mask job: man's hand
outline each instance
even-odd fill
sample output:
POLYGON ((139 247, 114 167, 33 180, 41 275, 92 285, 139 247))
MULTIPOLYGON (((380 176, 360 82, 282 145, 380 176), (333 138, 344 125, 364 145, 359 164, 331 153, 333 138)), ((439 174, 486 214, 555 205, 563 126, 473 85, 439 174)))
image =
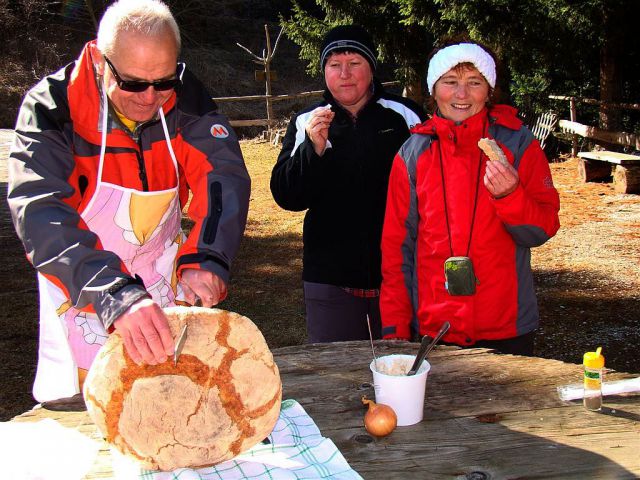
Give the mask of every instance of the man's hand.
POLYGON ((519 182, 519 177, 517 172, 513 166, 509 165, 505 165, 497 161, 489 161, 486 165, 486 169, 484 179, 484 184, 494 198, 501 198, 506 196, 511 193, 516 189, 519 182))
POLYGON ((305 128, 307 134, 313 144, 315 153, 320 156, 324 153, 329 133, 329 127, 332 121, 335 116, 335 112, 331 111, 331 109, 326 107, 318 107, 313 111, 309 120, 305 128))
POLYGON ((188 303, 195 305, 197 299, 200 299, 203 307, 209 308, 217 304, 225 299, 227 294, 227 290, 225 282, 210 271, 194 269, 186 269, 182 272, 180 283, 184 293, 185 299, 188 303))
POLYGON ((145 363, 152 365, 165 362, 168 356, 173 355, 174 349, 174 343, 167 319, 159 305, 150 299, 146 298, 135 303, 122 315, 114 323, 114 328, 122 336, 127 353, 137 365, 145 363))

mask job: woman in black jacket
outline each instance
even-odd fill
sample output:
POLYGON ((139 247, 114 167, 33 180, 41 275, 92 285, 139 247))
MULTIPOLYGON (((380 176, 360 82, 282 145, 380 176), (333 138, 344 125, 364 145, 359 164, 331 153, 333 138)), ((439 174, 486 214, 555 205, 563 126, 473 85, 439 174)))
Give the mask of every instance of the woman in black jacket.
POLYGON ((368 338, 367 317, 370 321, 374 338, 381 338, 379 303, 381 253, 380 244, 389 173, 395 153, 409 136, 409 129, 423 120, 423 112, 416 104, 404 98, 387 93, 374 75, 377 64, 375 46, 367 32, 359 26, 348 25, 334 28, 324 38, 320 60, 327 88, 322 101, 298 113, 290 122, 281 151, 271 176, 271 191, 278 205, 287 210, 300 211, 307 209, 303 233, 303 275, 308 339, 309 343, 364 339, 368 338))

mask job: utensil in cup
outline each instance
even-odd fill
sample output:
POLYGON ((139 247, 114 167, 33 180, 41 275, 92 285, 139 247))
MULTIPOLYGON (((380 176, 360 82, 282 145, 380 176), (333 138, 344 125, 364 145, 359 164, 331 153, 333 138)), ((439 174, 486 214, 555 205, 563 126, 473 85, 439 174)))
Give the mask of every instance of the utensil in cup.
POLYGON ((373 341, 372 333, 369 316, 368 313, 366 316, 368 329, 370 338, 370 342, 373 356, 374 360, 374 364, 377 370, 377 358, 375 352, 373 341))
POLYGON ((407 374, 408 376, 415 375, 424 360, 430 352, 435 346, 438 341, 443 337, 450 327, 450 324, 447 320, 442 326, 434 339, 429 343, 429 337, 425 335, 422 340, 421 345, 417 354, 414 362, 411 368, 407 374))

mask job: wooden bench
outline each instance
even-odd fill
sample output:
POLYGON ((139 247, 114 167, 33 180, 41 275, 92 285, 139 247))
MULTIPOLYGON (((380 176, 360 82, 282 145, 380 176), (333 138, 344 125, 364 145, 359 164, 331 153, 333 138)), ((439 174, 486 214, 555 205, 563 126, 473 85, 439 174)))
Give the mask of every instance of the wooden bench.
POLYGON ((614 190, 618 193, 640 193, 640 156, 608 151, 591 151, 587 152, 579 152, 578 156, 580 159, 578 167, 578 173, 581 180, 585 182, 605 180, 612 175, 612 169, 615 164, 613 174, 614 190))

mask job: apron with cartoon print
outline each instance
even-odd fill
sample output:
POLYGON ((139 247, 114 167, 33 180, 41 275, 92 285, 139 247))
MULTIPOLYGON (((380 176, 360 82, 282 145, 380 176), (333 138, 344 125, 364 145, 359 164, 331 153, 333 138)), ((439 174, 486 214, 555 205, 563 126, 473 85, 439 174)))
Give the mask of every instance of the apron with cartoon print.
MULTIPOLYGON (((114 252, 123 261, 130 273, 139 275, 154 301, 163 307, 174 305, 175 295, 181 295, 175 273, 175 262, 178 249, 184 238, 181 228, 181 211, 177 185, 173 188, 161 191, 143 192, 101 181, 106 145, 107 115, 103 113, 101 154, 95 192, 86 207, 80 214, 88 226, 100 239, 103 249, 114 252)), ((38 273, 40 300, 40 338, 38 366, 33 391, 34 396, 39 402, 72 396, 80 392, 80 383, 108 335, 96 314, 79 311, 71 303, 62 290, 38 273)), ((162 108, 159 112, 168 149, 173 161, 177 179, 179 179, 178 164, 171 144, 162 108)))

